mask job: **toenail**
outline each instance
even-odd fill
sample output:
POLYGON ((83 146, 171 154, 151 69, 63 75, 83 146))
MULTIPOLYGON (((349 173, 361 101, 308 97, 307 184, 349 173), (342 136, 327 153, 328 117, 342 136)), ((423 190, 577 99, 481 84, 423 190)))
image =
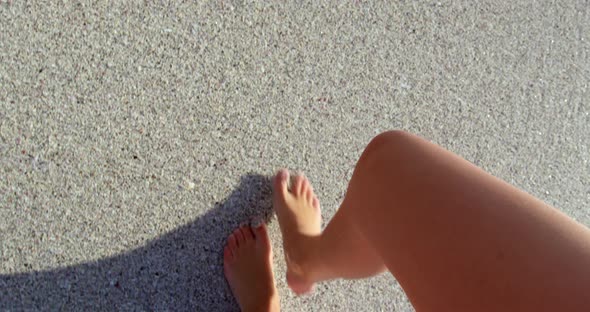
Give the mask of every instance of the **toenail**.
POLYGON ((288 172, 287 169, 282 169, 278 171, 279 178, 284 179, 288 176, 288 172))

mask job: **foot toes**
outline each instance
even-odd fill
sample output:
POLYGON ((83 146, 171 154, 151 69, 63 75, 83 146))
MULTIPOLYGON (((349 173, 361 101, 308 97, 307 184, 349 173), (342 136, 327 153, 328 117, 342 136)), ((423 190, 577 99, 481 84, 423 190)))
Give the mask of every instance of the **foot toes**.
POLYGON ((311 186, 310 182, 309 181, 306 176, 302 175, 303 180, 302 181, 301 190, 301 194, 305 194, 310 190, 311 186))
POLYGON ((270 246, 270 240, 268 234, 266 225, 263 222, 261 225, 256 228, 253 229, 255 236, 256 240, 261 242, 262 243, 267 245, 270 246))
POLYGON ((225 246, 224 249, 223 256, 224 254, 224 261, 228 261, 233 259, 232 251, 231 250, 229 246, 225 246))
POLYGON ((305 197, 308 203, 312 203, 313 196, 313 194, 314 196, 313 191, 311 188, 311 187, 306 190, 305 197))
POLYGON ((318 198, 314 196, 313 197, 312 201, 312 205, 315 209, 319 209, 320 207, 320 203, 318 198))
POLYGON ((303 186, 305 178, 301 175, 299 174, 294 177, 294 182, 293 180, 291 192, 296 195, 300 195, 302 194, 303 186))
POLYGON ((288 190, 289 178, 289 171, 285 169, 280 169, 277 173, 274 178, 273 185, 274 191, 279 192, 284 195, 288 190))
POLYGON ((244 237, 242 233, 239 228, 235 230, 234 229, 233 236, 234 236, 238 247, 242 246, 244 243, 244 237))
POLYGON ((236 249, 237 247, 237 243, 236 238, 232 232, 228 238, 228 242, 227 247, 228 245, 231 251, 232 251, 236 249))
POLYGON ((244 237, 245 241, 245 242, 252 241, 254 238, 252 231, 250 227, 251 226, 244 226, 240 228, 240 229, 244 237))

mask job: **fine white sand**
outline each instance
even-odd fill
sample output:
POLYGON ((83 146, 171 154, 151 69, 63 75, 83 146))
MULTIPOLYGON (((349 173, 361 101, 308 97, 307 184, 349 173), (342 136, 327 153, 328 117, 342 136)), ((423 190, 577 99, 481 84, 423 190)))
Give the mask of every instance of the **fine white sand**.
MULTIPOLYGON (((335 213, 360 152, 374 135, 388 129, 403 129, 422 135, 555 206, 586 225, 590 225, 590 93, 590 10, 585 1, 430 1, 418 4, 408 1, 349 1, 339 4, 293 1, 261 4, 242 1, 175 1, 49 2, 0 0, 0 310, 38 310, 225 311, 237 309, 222 275, 221 252, 225 237, 240 223, 252 217, 270 215, 268 176, 282 166, 306 172, 321 200, 325 221, 335 213)), ((276 220, 270 224, 281 302, 285 311, 408 311, 412 307, 400 287, 389 274, 362 281, 335 281, 319 284, 314 295, 297 298, 286 287, 280 233, 276 220)))

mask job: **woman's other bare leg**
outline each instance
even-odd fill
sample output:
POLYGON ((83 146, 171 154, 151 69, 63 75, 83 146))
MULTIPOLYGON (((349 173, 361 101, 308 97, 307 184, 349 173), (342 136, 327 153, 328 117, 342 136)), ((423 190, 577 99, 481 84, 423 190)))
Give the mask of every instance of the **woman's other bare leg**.
MULTIPOLYGON (((590 231, 564 214, 508 184, 492 176, 456 155, 418 137, 404 132, 394 131, 379 135, 369 144, 357 165, 339 213, 349 226, 350 232, 359 234, 374 253, 374 258, 381 260, 399 281, 417 310, 453 310, 457 309, 494 310, 551 309, 570 310, 590 308, 590 299, 584 294, 590 286, 590 231)), ((296 265, 301 271, 297 273, 308 283, 337 277, 338 272, 325 272, 326 268, 333 267, 321 250, 335 246, 348 247, 344 244, 337 244, 324 234, 312 235, 313 239, 299 239, 306 236, 289 233, 286 245, 301 246, 290 251, 294 260, 305 246, 307 255, 296 265)), ((346 276, 348 272, 344 264, 340 276, 346 276)), ((279 220, 285 223, 286 215, 279 213, 279 220)), ((297 207, 288 209, 297 215, 297 207)))

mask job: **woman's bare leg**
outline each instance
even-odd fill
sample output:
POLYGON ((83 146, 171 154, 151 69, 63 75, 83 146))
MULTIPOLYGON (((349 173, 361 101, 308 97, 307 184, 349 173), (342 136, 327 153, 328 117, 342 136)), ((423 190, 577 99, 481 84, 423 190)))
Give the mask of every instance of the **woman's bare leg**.
MULTIPOLYGON (((309 234, 297 231, 309 220, 300 212, 308 210, 308 206, 288 198, 296 196, 282 188, 275 193, 275 206, 284 236, 289 272, 300 289, 309 288, 313 282, 350 275, 360 271, 347 256, 356 253, 355 248, 364 245, 375 252, 365 260, 378 264, 380 259, 400 283, 417 310, 589 310, 590 303, 585 291, 590 288, 590 230, 548 205, 485 172, 454 154, 411 134, 394 131, 379 135, 368 146, 357 164, 344 201, 338 213, 343 225, 338 232, 328 232, 332 224, 322 233, 309 234), (337 238, 344 230, 362 236, 361 244, 347 245, 337 238), (332 254, 347 255, 339 258, 329 257, 323 251, 332 247, 332 254)), ((285 185, 278 174, 275 188, 285 185)))

